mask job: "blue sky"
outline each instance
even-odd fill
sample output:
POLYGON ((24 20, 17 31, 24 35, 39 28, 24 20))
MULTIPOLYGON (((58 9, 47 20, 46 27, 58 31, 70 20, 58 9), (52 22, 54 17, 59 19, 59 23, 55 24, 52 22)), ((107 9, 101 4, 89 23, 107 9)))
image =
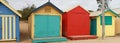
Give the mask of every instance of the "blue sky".
MULTIPOLYGON (((96 11, 98 7, 96 6, 98 6, 96 0, 91 0, 93 1, 89 0, 51 0, 51 2, 59 8, 64 11, 67 11, 79 5, 86 9, 87 10, 91 10, 96 11)), ((35 6, 38 7, 47 2, 49 0, 7 0, 11 6, 18 10, 19 10, 28 6, 31 6, 33 4, 37 5, 35 6)), ((112 0, 110 3, 110 8, 113 8, 111 9, 116 8, 120 8, 120 1, 118 0, 112 0)))

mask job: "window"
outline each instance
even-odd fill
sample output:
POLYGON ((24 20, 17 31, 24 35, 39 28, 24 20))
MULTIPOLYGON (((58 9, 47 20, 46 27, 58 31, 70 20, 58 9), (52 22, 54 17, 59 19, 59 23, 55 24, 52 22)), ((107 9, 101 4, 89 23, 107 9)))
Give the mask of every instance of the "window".
MULTIPOLYGON (((105 25, 112 25, 112 16, 105 16, 105 25)), ((102 16, 100 16, 100 23, 102 26, 102 16)))

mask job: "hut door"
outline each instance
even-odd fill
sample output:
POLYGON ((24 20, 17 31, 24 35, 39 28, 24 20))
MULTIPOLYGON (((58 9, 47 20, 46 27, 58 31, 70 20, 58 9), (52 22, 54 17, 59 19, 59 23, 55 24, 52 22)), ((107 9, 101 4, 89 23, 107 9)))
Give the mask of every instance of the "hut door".
POLYGON ((48 30, 47 35, 50 37, 55 37, 60 36, 60 16, 48 16, 48 30))
POLYGON ((97 28, 96 22, 97 24, 96 19, 91 19, 91 28, 90 32, 91 30, 90 34, 92 35, 96 35, 96 30, 97 32, 96 28, 97 28))
POLYGON ((35 33, 35 38, 46 37, 55 37, 56 35, 56 37, 59 36, 60 36, 60 16, 56 16, 44 15, 36 15, 35 18, 35 30, 34 35, 35 33))
POLYGON ((0 17, 0 39, 2 39, 2 17, 0 17))
POLYGON ((48 25, 47 20, 47 16, 37 15, 35 15, 35 31, 34 35, 35 33, 35 38, 46 37, 47 37, 47 23, 48 25))

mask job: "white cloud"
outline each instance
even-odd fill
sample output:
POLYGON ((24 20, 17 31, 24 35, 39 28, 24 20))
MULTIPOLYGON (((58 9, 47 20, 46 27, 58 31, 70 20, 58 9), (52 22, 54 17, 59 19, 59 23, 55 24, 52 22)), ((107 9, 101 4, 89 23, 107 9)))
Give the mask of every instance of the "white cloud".
POLYGON ((93 11, 97 10, 98 6, 97 8, 97 4, 96 0, 91 0, 93 1, 89 0, 59 0, 61 1, 56 0, 52 0, 53 3, 57 6, 64 11, 67 11, 79 5, 84 8, 90 10, 95 10, 93 11))
POLYGON ((120 1, 119 3, 120 0, 112 0, 110 3, 110 8, 120 8, 120 1))
POLYGON ((21 1, 15 0, 7 0, 10 5, 16 9, 21 9, 28 6, 24 0, 19 0, 21 1))

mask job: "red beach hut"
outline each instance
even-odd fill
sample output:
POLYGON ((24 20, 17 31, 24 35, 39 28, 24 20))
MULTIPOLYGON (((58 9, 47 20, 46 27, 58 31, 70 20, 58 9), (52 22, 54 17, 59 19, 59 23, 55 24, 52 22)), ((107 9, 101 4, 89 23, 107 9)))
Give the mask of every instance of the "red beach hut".
POLYGON ((89 12, 82 8, 83 7, 78 6, 77 7, 63 14, 63 35, 70 39, 74 39, 72 40, 77 39, 81 39, 92 38, 96 38, 94 36, 90 36, 90 21, 89 12))

